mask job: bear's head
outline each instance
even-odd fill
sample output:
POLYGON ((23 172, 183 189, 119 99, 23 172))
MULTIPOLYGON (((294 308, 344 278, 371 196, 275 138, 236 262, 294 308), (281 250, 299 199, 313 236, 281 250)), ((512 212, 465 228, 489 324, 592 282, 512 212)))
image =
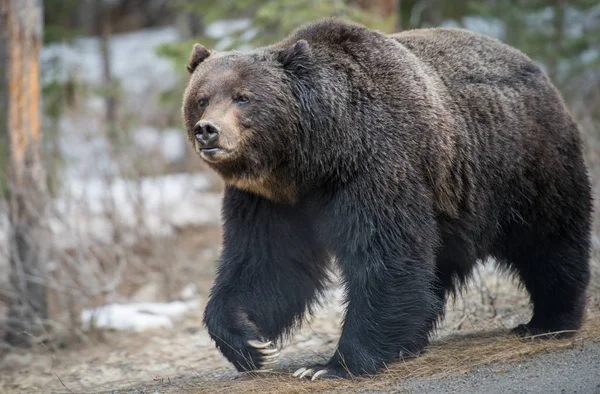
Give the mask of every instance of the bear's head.
POLYGON ((294 150, 300 146, 301 101, 298 97, 298 83, 310 66, 311 60, 310 48, 306 40, 301 40, 286 47, 268 47, 249 52, 216 52, 208 50, 200 44, 194 45, 187 68, 191 76, 184 95, 183 113, 189 139, 199 156, 228 183, 275 200, 293 200, 294 182, 288 177, 292 164, 293 156, 300 154, 294 150))

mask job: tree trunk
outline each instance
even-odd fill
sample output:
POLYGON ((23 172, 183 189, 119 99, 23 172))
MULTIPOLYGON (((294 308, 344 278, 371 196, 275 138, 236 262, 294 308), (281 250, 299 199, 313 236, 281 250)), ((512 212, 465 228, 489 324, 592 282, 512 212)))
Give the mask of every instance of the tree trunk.
POLYGON ((104 81, 104 85, 107 89, 105 93, 106 107, 106 121, 110 131, 112 132, 116 123, 116 89, 112 71, 111 40, 111 21, 110 10, 107 5, 101 2, 97 2, 97 14, 99 26, 98 29, 100 33, 100 48, 102 64, 102 72, 104 81))
POLYGON ((6 340, 13 345, 29 346, 33 338, 42 333, 48 316, 45 261, 49 238, 45 224, 46 192, 44 173, 40 160, 41 129, 39 57, 43 33, 42 0, 0 0, 1 40, 5 59, 2 76, 6 89, 2 91, 5 115, 1 118, 3 131, 8 135, 9 156, 8 161, 8 205, 10 228, 9 246, 10 266, 10 280, 13 288, 10 296, 6 340))

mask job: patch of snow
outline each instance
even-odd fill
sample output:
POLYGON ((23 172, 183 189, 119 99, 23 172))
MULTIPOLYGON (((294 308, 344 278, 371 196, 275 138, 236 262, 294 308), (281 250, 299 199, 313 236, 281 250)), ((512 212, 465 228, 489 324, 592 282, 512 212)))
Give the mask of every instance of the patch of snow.
POLYGON ((182 299, 190 299, 194 298, 197 292, 196 284, 192 283, 184 287, 181 292, 180 295, 182 299))
POLYGON ((172 162, 183 160, 185 157, 187 146, 186 134, 179 129, 174 128, 164 129, 162 133, 160 153, 169 161, 172 162))
POLYGON ((179 129, 170 128, 160 131, 155 128, 146 126, 133 131, 133 142, 147 153, 157 153, 169 162, 176 162, 184 159, 186 150, 186 137, 184 132, 179 129))
POLYGON ((67 179, 61 190, 62 195, 53 202, 55 216, 50 218, 50 226, 59 245, 65 247, 74 246, 83 239, 94 239, 110 243, 115 228, 123 229, 124 236, 131 235, 134 231, 156 236, 173 234, 174 228, 219 223, 220 217, 221 193, 208 192, 211 183, 203 173, 197 174, 173 174, 155 177, 143 177, 137 181, 118 178, 108 180, 93 178, 84 180, 77 178, 67 179))
POLYGON ((72 176, 78 176, 84 178, 90 176, 96 176, 100 174, 119 174, 118 163, 110 156, 111 149, 107 140, 101 133, 102 126, 98 118, 84 115, 80 117, 70 116, 65 116, 60 119, 59 127, 61 131, 59 135, 59 144, 62 158, 66 164, 65 172, 72 176))
MULTIPOLYGON (((147 29, 121 34, 116 34, 111 37, 110 46, 113 76, 118 79, 122 88, 129 94, 145 95, 149 88, 160 84, 163 89, 172 86, 175 81, 172 63, 167 59, 160 57, 156 54, 156 49, 160 44, 177 42, 180 38, 180 34, 174 26, 152 29, 147 29)), ((43 83, 50 79, 65 80, 70 77, 96 85, 103 84, 102 63, 100 48, 100 40, 95 37, 77 38, 72 45, 63 43, 50 44, 43 47, 41 53, 41 59, 42 65, 57 61, 60 65, 60 72, 49 75, 43 75, 43 83)))
MULTIPOLYGON (((241 19, 219 20, 207 25, 205 29, 205 33, 207 36, 218 40, 214 47, 215 50, 224 50, 230 46, 234 41, 233 36, 240 33, 241 40, 248 40, 255 36, 258 31, 255 29, 251 28, 252 20, 245 18, 239 18, 241 19)), ((248 49, 250 48, 244 46, 239 50, 248 49)))
POLYGON ((160 139, 160 132, 156 128, 147 126, 134 130, 132 133, 132 138, 134 143, 140 147, 145 150, 150 151, 154 150, 159 145, 160 139))
POLYGON ((258 33, 258 29, 254 28, 249 28, 241 35, 241 39, 247 41, 249 41, 253 39, 258 33))
POLYGON ((213 22, 207 25, 205 29, 205 34, 209 37, 217 39, 221 39, 231 35, 232 32, 243 30, 250 28, 251 24, 251 20, 247 18, 242 18, 238 19, 226 19, 213 22))
POLYGON ((119 304, 110 304, 99 308, 89 309, 84 309, 81 314, 82 321, 84 329, 89 329, 92 327, 119 330, 130 330, 138 332, 153 328, 173 328, 173 319, 182 315, 190 310, 199 307, 198 303, 194 301, 185 302, 177 301, 167 303, 141 303, 119 304))
POLYGON ((138 181, 116 178, 108 182, 98 178, 86 180, 72 179, 65 187, 68 194, 76 200, 86 199, 89 207, 96 212, 102 212, 106 207, 105 200, 110 199, 114 205, 122 207, 143 203, 146 209, 158 208, 162 205, 170 205, 178 203, 195 192, 206 190, 210 185, 208 178, 202 173, 196 174, 174 174, 152 177, 143 177, 138 181))
MULTIPOLYGON (((135 151, 136 145, 113 146, 110 140, 106 123, 106 102, 99 90, 104 84, 99 40, 96 36, 75 39, 71 44, 55 43, 43 47, 41 55, 43 82, 73 80, 77 83, 91 88, 78 90, 78 98, 74 108, 66 108, 58 122, 60 152, 66 174, 84 179, 108 175, 119 176, 119 155, 142 157, 135 151), (132 147, 132 152, 124 152, 132 147)), ((186 138, 182 129, 170 129, 158 130, 149 126, 162 125, 170 107, 164 108, 159 99, 161 92, 172 89, 179 77, 170 59, 159 57, 156 51, 160 44, 179 42, 180 36, 176 27, 163 27, 113 35, 110 42, 112 75, 119 86, 119 105, 120 119, 131 118, 131 124, 141 123, 140 131, 129 130, 133 141, 153 149, 168 162, 178 162, 185 156, 186 138)))

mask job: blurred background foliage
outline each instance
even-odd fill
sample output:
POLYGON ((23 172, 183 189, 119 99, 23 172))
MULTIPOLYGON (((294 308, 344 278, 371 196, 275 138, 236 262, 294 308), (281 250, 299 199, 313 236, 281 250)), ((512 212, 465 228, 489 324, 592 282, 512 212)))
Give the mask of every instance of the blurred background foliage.
MULTIPOLYGON (((270 44, 282 38, 304 23, 329 16, 346 18, 385 32, 393 32, 405 29, 440 26, 463 27, 485 31, 520 49, 543 65, 548 74, 569 100, 581 100, 597 104, 600 100, 598 87, 600 62, 600 8, 598 0, 468 0, 459 2, 438 0, 205 0, 142 1, 129 0, 108 1, 46 0, 45 5, 45 39, 47 43, 69 41, 81 35, 103 35, 103 21, 109 20, 111 33, 115 33, 156 26, 176 24, 182 37, 178 42, 159 45, 157 53, 173 61, 174 71, 185 77, 185 65, 193 42, 199 42, 219 50, 242 49, 270 44)), ((55 115, 70 94, 60 91, 61 87, 50 83, 45 89, 46 108, 49 113, 55 115)), ((163 104, 177 106, 183 87, 179 84, 161 94, 160 99, 163 104)), ((587 116, 598 117, 600 111, 587 111, 577 106, 577 111, 585 111, 587 116)), ((179 126, 179 116, 172 116, 173 126, 179 126)), ((71 81, 62 88, 72 91, 74 87, 71 81)))
MULTIPOLYGON (((158 46, 158 53, 174 62, 176 71, 185 76, 185 64, 194 41, 219 50, 241 49, 270 44, 282 38, 304 23, 329 16, 346 18, 385 32, 393 32, 405 29, 439 26, 454 26, 487 30, 505 42, 518 48, 542 64, 555 83, 569 96, 583 95, 597 101, 598 87, 588 82, 590 78, 596 78, 600 64, 600 7, 597 0, 467 0, 463 1, 425 0, 197 0, 147 1, 126 0, 106 1, 48 0, 44 2, 45 22, 45 43, 66 42, 83 35, 95 35, 102 36, 106 19, 111 24, 109 34, 149 27, 176 24, 181 32, 181 41, 158 46), (215 38, 213 24, 226 23, 226 37, 215 38)), ((51 103, 45 107, 52 114, 56 114, 58 103, 65 103, 66 92, 57 92, 60 86, 48 85, 45 91, 45 99, 51 103)), ((70 90, 74 86, 63 86, 70 90)))

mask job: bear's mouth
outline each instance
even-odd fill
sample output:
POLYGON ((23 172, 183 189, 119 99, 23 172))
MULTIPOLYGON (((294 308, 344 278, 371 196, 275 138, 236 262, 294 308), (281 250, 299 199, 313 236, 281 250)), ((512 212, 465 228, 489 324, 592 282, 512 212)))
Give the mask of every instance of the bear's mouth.
POLYGON ((200 153, 202 157, 203 158, 208 161, 215 162, 221 160, 228 153, 226 149, 219 147, 208 147, 206 148, 201 148, 200 153))
POLYGON ((212 154, 223 150, 222 148, 218 147, 213 147, 211 148, 203 148, 201 149, 203 153, 210 154, 212 154))

